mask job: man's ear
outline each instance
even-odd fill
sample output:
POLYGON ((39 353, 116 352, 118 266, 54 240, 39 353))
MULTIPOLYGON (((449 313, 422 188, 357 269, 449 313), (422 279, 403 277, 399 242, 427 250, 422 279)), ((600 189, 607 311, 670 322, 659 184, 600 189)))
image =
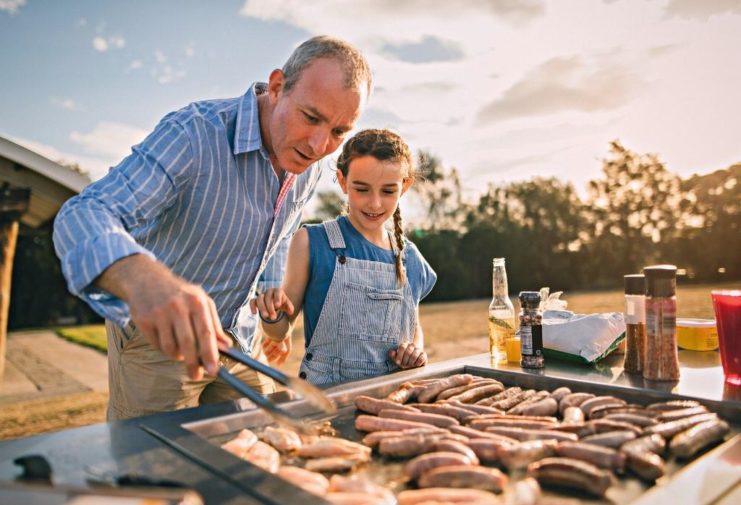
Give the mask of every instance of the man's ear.
POLYGON ((344 176, 341 170, 337 168, 336 172, 336 176, 338 183, 339 183, 343 193, 347 195, 347 181, 344 176))
POLYGON ((271 103, 275 103, 283 89, 285 81, 285 77, 283 72, 279 69, 274 69, 270 74, 268 83, 267 92, 271 103))

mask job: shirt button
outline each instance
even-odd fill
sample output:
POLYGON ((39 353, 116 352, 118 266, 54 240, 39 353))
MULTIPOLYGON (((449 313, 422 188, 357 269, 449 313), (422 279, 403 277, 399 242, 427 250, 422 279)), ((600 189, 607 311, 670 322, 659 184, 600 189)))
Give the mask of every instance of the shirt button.
POLYGON ((299 373, 299 377, 302 379, 306 379, 306 373, 302 371, 302 372, 299 373))
POLYGON ((346 258, 343 254, 341 257, 340 255, 338 259, 339 263, 344 264, 346 263, 346 258))
POLYGON ((311 361, 313 358, 313 357, 312 353, 306 353, 306 355, 305 357, 307 361, 311 361))

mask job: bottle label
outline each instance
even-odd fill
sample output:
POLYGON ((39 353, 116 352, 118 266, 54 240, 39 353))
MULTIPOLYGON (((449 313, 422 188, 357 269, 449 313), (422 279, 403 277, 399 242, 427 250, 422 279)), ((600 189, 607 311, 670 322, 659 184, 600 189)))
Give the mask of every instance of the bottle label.
POLYGON ((528 326, 520 326, 521 352, 522 355, 529 356, 533 356, 533 338, 532 327, 528 326))
POLYGON ((533 355, 537 357, 543 356, 543 348, 542 329, 542 325, 536 325, 532 327, 532 339, 533 355))

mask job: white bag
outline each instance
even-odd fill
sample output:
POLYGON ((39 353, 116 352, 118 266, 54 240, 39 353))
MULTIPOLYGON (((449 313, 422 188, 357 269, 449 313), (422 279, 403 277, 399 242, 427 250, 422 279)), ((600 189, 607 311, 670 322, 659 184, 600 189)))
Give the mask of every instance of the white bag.
POLYGON ((545 310, 543 317, 543 345, 546 350, 557 351, 551 356, 560 357, 559 352, 568 355, 563 357, 591 363, 603 358, 618 346, 625 337, 625 323, 623 313, 619 312, 592 314, 576 314, 570 311, 562 310, 545 310))

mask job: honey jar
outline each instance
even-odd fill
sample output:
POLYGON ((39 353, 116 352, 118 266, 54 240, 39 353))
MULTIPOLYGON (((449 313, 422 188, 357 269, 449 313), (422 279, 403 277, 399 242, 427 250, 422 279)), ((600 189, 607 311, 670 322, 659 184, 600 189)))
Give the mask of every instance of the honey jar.
POLYGON ((688 350, 701 351, 712 351, 718 349, 719 346, 715 320, 711 319, 703 319, 681 318, 677 320, 677 343, 680 348, 688 350))

